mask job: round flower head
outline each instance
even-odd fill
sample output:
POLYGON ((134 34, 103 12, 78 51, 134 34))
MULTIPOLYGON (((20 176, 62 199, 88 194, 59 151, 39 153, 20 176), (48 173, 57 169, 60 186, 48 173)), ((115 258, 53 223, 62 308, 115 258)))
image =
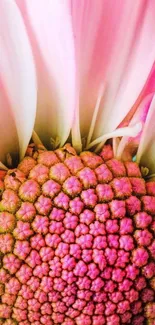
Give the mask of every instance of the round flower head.
MULTIPOLYGON (((53 151, 36 151, 25 157, 11 175, 9 170, 3 180, 4 187, 0 203, 1 209, 0 216, 1 224, 0 245, 2 256, 2 266, 0 272, 1 293, 0 316, 4 324, 10 320, 10 324, 44 324, 45 320, 47 324, 110 324, 115 321, 119 324, 143 324, 153 319, 154 285, 155 268, 154 257, 153 220, 155 208, 155 196, 150 193, 150 188, 142 177, 137 163, 132 162, 129 169, 128 163, 123 163, 109 156, 109 145, 104 147, 99 156, 86 150, 78 156, 71 146, 67 145, 61 149, 53 151), (12 194, 12 206, 19 200, 20 204, 11 214, 8 201, 4 202, 4 198, 9 189, 12 194), (29 157, 36 162, 25 176, 23 171, 29 157), (24 174, 18 189, 14 188, 16 177, 20 172, 24 174), (143 193, 136 189, 134 180, 143 183, 143 193), (46 175, 40 183, 40 160, 42 164, 42 170, 46 169, 46 175), (74 163, 80 163, 81 168, 75 172, 72 163, 74 157, 74 163), (49 159, 55 154, 56 160, 49 159), (104 176, 111 175, 108 181, 104 176), (65 153, 62 157, 61 153, 65 153)), ((151 189, 155 189, 155 182, 151 182, 151 189)))
POLYGON ((155 171, 154 128, 153 122, 155 117, 155 67, 155 3, 150 0, 135 1, 135 5, 130 1, 81 0, 51 1, 5 0, 0 3, 0 46, 1 50, 0 71, 0 109, 1 113, 0 126, 1 131, 0 146, 0 248, 1 255, 0 276, 0 324, 9 325, 112 325, 131 324, 136 325, 155 324, 155 291, 155 243, 154 239, 155 221, 155 186, 154 175, 155 171))

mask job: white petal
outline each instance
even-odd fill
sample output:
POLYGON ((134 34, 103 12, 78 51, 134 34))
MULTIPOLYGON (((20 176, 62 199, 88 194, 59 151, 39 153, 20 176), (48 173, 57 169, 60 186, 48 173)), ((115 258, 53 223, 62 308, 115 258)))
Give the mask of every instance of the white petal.
POLYGON ((74 52, 73 35, 71 25, 71 20, 66 1, 41 0, 33 1, 25 0, 24 2, 18 1, 19 6, 22 13, 23 14, 33 49, 37 69, 38 79, 38 108, 35 126, 35 130, 45 145, 50 145, 50 138, 56 139, 58 137, 61 147, 67 139, 69 135, 74 116, 75 100, 75 67, 74 52))
POLYGON ((21 159, 24 155, 32 133, 35 118, 36 106, 36 81, 35 72, 32 54, 25 28, 24 24, 17 6, 13 0, 6 0, 4 1, 0 1, 0 78, 3 84, 8 101, 7 105, 10 105, 12 111, 8 111, 8 122, 6 118, 5 106, 1 108, 2 112, 1 119, 1 123, 4 123, 3 128, 3 135, 1 132, 1 138, 5 137, 6 133, 5 128, 7 128, 8 135, 10 139, 3 139, 9 144, 5 152, 10 150, 12 152, 14 139, 12 137, 15 133, 15 128, 16 126, 19 141, 20 153, 21 159), (12 124, 14 119, 15 125, 12 124))

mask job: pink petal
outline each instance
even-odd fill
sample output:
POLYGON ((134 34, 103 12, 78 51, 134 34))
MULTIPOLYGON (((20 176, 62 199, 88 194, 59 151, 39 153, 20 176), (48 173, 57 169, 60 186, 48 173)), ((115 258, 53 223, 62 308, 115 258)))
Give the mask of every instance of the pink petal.
POLYGON ((104 90, 99 111, 96 126, 95 124, 93 139, 112 131, 119 125, 136 101, 144 86, 152 67, 155 55, 155 2, 151 1, 137 1, 133 4, 131 0, 121 1, 104 1, 100 0, 96 1, 91 0, 79 1, 70 0, 76 46, 76 57, 79 71, 77 84, 79 85, 77 91, 79 98, 79 107, 77 107, 77 118, 74 123, 73 132, 79 128, 81 128, 82 137, 87 136, 90 126, 99 93, 100 86, 104 83, 104 90))
POLYGON ((149 169, 149 173, 151 174, 155 173, 155 96, 154 96, 151 103, 148 114, 146 120, 143 130, 142 137, 141 135, 140 143, 138 148, 137 157, 137 162, 141 164, 142 166, 150 168, 149 169))
POLYGON ((21 159, 24 155, 32 133, 35 118, 36 106, 36 82, 35 73, 32 55, 24 24, 17 6, 14 1, 6 0, 4 1, 0 1, 0 41, 1 55, 0 62, 0 81, 2 86, 1 99, 2 106, 0 106, 1 114, 1 138, 0 142, 1 148, 1 159, 5 162, 5 157, 8 152, 11 154, 18 150, 18 142, 19 140, 20 155, 21 159))
MULTIPOLYGON (((118 146, 116 156, 118 159, 129 160, 129 158, 132 159, 132 158, 136 153, 141 137, 143 131, 140 131, 137 136, 133 138, 134 137, 128 137, 124 136, 121 140, 118 146)), ((128 125, 130 126, 134 125, 139 122, 141 122, 143 127, 144 127, 145 123, 150 107, 151 102, 153 97, 153 94, 149 94, 143 99, 141 103, 138 107, 134 115, 130 121, 128 125)))
POLYGON ((111 65, 112 69, 111 68, 112 81, 110 74, 108 78, 110 85, 108 90, 109 94, 105 96, 105 102, 103 111, 99 116, 98 123, 96 126, 96 136, 100 134, 104 131, 105 132, 117 127, 129 111, 136 101, 146 82, 153 65, 155 56, 155 3, 150 1, 144 3, 144 1, 136 2, 135 13, 128 11, 132 9, 132 2, 130 2, 131 6, 129 6, 129 2, 125 0, 126 8, 126 12, 124 16, 125 21, 119 26, 123 34, 120 33, 117 41, 115 61, 113 61, 111 65), (128 18, 131 13, 131 20, 128 18), (130 29, 128 24, 130 20, 130 29), (126 46, 126 52, 124 49, 126 46))
POLYGON ((25 20, 26 25, 33 49, 37 71, 38 79, 38 107, 35 126, 35 130, 40 138, 46 145, 50 146, 50 142, 51 138, 61 146, 62 146, 67 139, 69 135, 74 116, 75 98, 75 70, 73 36, 71 25, 71 19, 67 5, 67 1, 56 1, 44 0, 30 1, 28 0, 22 1, 16 0, 25 20))

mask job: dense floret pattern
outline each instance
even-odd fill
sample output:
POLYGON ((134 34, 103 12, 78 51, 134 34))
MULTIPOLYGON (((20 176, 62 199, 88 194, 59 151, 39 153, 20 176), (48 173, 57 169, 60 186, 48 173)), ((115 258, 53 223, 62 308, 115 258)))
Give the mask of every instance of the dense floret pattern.
POLYGON ((55 325, 113 325, 130 324, 134 325, 155 324, 155 305, 154 301, 155 279, 155 246, 154 235, 155 225, 154 221, 155 211, 155 182, 145 183, 137 164, 133 162, 127 162, 123 163, 113 158, 112 150, 109 145, 105 146, 99 156, 89 152, 83 152, 78 156, 72 147, 68 145, 55 151, 35 150, 33 144, 28 148, 27 155, 16 169, 9 170, 0 183, 1 196, 0 205, 0 256, 1 260, 0 275, 0 324, 9 325, 55 325))

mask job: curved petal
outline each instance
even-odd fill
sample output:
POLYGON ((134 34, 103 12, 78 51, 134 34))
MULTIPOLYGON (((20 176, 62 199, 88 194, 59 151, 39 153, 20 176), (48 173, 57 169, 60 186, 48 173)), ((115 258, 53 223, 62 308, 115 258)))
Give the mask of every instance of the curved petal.
POLYGON ((17 130, 20 152, 20 159, 24 156, 26 149, 32 133, 35 118, 36 106, 36 81, 35 72, 32 54, 25 28, 24 24, 17 6, 15 2, 11 0, 6 0, 4 1, 0 1, 0 78, 4 89, 5 95, 2 93, 3 106, 1 106, 1 124, 3 124, 1 132, 1 138, 3 141, 3 145, 7 143, 7 149, 3 149, 5 152, 1 152, 3 160, 6 150, 12 153, 15 148, 17 149, 17 145, 16 130, 17 130), (7 117, 7 113, 8 111, 8 120, 7 117))
POLYGON ((90 149, 92 147, 97 145, 98 143, 97 149, 96 147, 95 152, 97 152, 102 149, 102 147, 105 143, 108 140, 112 138, 116 138, 124 136, 130 136, 136 137, 142 129, 142 124, 143 123, 139 122, 135 124, 134 125, 121 128, 118 128, 112 132, 111 133, 107 133, 98 138, 90 143, 87 147, 86 150, 90 149))
MULTIPOLYGON (((153 96, 155 92, 155 62, 154 64, 151 71, 146 83, 142 91, 135 104, 124 119, 119 126, 120 127, 126 126, 128 125, 130 126, 141 121, 143 126, 146 120, 152 100, 153 96)), ((128 160, 133 158, 132 157, 136 154, 140 141, 142 133, 142 131, 134 138, 123 136, 123 138, 119 141, 115 155, 118 159, 128 160)))
POLYGON ((75 99, 75 68, 74 51, 73 36, 69 11, 67 6, 67 2, 61 1, 45 0, 32 1, 27 0, 23 1, 18 0, 17 2, 25 20, 26 25, 33 49, 37 69, 38 79, 38 107, 35 126, 35 130, 45 145, 50 146, 50 138, 62 146, 69 136, 74 115, 75 99))
MULTIPOLYGON (((132 158, 136 153, 141 137, 142 133, 142 129, 136 137, 129 137, 123 136, 123 137, 120 142, 117 149, 116 156, 119 159, 128 160, 130 156, 131 160, 132 158)), ((143 100, 137 109, 129 124, 127 125, 131 126, 134 125, 139 122, 143 123, 142 124, 142 126, 144 126, 150 107, 151 102, 153 97, 153 94, 148 94, 143 100)))
POLYGON ((128 113, 125 117, 124 120, 122 120, 119 126, 120 127, 127 126, 130 122, 133 117, 136 113, 137 109, 139 112, 139 107, 143 101, 147 96, 152 94, 152 97, 155 90, 155 60, 151 70, 147 80, 140 94, 135 103, 132 107, 128 113))
POLYGON ((149 110, 144 127, 140 142, 137 153, 137 162, 141 164, 142 166, 150 168, 149 169, 149 173, 151 174, 155 173, 155 96, 154 94, 149 110))
POLYGON ((120 31, 122 31, 118 37, 117 44, 115 50, 115 60, 111 64, 111 68, 112 82, 110 83, 111 75, 108 76, 109 84, 109 88, 107 85, 107 94, 105 94, 104 107, 102 111, 100 112, 98 122, 96 126, 96 131, 94 135, 96 137, 102 133, 116 128, 124 118, 136 101, 142 90, 147 80, 153 65, 155 56, 155 3, 151 1, 135 1, 135 10, 134 15, 128 1, 123 1, 126 6, 126 11, 124 17, 124 21, 120 22, 120 31), (131 21, 129 18, 128 14, 131 14, 131 21), (122 47, 127 47, 125 52, 122 47), (130 20, 130 29, 128 23, 130 20), (125 36, 125 42, 124 39, 124 34, 125 36))
POLYGON ((143 88, 152 67, 155 54, 155 3, 150 0, 135 1, 134 4, 129 0, 107 1, 97 0, 99 1, 88 0, 84 1, 80 0, 78 1, 70 0, 76 47, 76 57, 78 64, 79 74, 77 75, 79 86, 78 92, 79 100, 79 114, 76 116, 80 118, 74 122, 75 127, 80 124, 82 136, 87 136, 93 117, 94 109, 98 100, 100 86, 104 83, 104 90, 98 114, 97 122, 94 129, 93 139, 113 131, 120 123, 124 118, 135 102, 140 93, 143 88))

